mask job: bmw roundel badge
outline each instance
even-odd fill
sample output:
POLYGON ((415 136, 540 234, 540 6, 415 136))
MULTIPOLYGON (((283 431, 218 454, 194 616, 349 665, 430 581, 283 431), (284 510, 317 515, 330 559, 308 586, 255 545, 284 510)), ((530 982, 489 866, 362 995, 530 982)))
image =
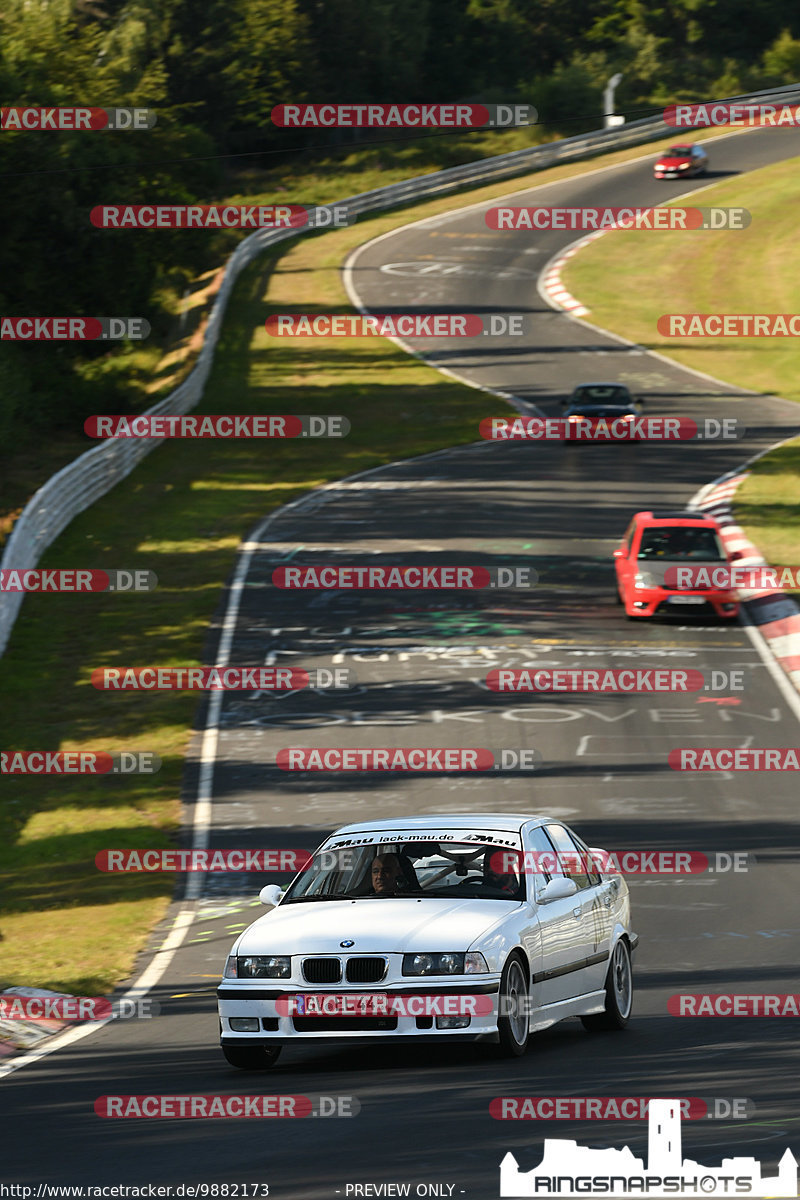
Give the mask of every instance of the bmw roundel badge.
POLYGON ((340 941, 340 947, 345 948, 349 948, 355 945, 354 940, 350 939, 340 941))

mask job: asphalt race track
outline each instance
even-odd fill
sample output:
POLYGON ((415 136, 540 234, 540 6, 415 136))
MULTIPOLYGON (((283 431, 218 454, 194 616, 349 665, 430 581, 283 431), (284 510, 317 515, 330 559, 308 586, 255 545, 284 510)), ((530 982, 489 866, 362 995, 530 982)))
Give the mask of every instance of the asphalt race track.
MULTIPOLYGON (((749 429, 744 442, 607 445, 482 442, 387 467, 322 491, 278 513, 259 534, 232 642, 231 663, 349 667, 358 679, 353 689, 277 696, 227 693, 223 706, 213 788, 211 847, 314 847, 331 828, 368 817, 454 811, 546 812, 571 822, 590 844, 613 850, 692 850, 750 855, 747 872, 629 878, 638 934, 635 1017, 624 1034, 592 1036, 571 1020, 533 1039, 526 1058, 498 1060, 489 1048, 285 1050, 273 1072, 248 1074, 229 1067, 218 1050, 215 987, 234 935, 260 911, 254 898, 265 876, 210 876, 192 928, 153 994, 162 1010, 154 1020, 120 1021, 9 1076, 1 1088, 4 1176, 60 1183, 266 1182, 271 1198, 345 1200, 348 1183, 453 1184, 452 1196, 496 1196, 500 1159, 511 1149, 525 1170, 538 1163, 545 1135, 646 1152, 646 1122, 499 1122, 488 1111, 498 1095, 749 1097, 756 1109, 750 1121, 683 1122, 684 1153, 709 1165, 733 1153, 756 1155, 770 1174, 798 1131, 799 1048, 791 1020, 672 1018, 666 1003, 675 992, 793 992, 800 955, 800 924, 793 885, 797 866, 796 784, 790 775, 672 771, 666 757, 675 746, 796 746, 800 704, 790 707, 743 627, 684 622, 629 623, 615 602, 611 552, 634 510, 682 507, 698 488, 798 428, 794 406, 703 379, 554 312, 539 298, 535 281, 544 263, 581 233, 492 232, 475 207, 402 229, 359 250, 350 264, 351 284, 364 307, 385 310, 525 313, 526 337, 438 341, 428 359, 482 386, 507 391, 555 416, 558 398, 583 380, 620 380, 647 397, 647 415, 738 417, 749 429), (474 746, 539 749, 544 763, 532 774, 392 776, 286 773, 275 766, 276 752, 286 746, 474 746), (289 592, 272 588, 272 571, 285 563, 528 565, 540 574, 535 589, 429 593, 289 592), (744 674, 744 690, 684 695, 496 695, 483 682, 492 667, 525 666, 675 667, 744 674), (357 1097, 362 1111, 353 1118, 283 1121, 102 1120, 92 1112, 96 1097, 108 1094, 304 1094, 357 1097)), ((536 190, 536 203, 552 205, 648 205, 681 195, 681 184, 653 181, 651 153, 645 159, 536 190)), ((779 128, 732 135, 710 142, 711 182, 800 153, 799 133, 779 128)), ((188 774, 189 818, 197 777, 188 774)))

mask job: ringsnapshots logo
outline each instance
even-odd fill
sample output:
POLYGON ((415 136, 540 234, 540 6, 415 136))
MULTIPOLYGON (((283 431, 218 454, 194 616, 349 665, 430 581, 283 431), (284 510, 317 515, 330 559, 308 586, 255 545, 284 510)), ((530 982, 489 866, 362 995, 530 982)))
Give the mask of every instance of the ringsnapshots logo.
POLYGON ((525 335, 524 314, 492 313, 491 314, 416 313, 326 314, 273 314, 265 320, 266 332, 273 337, 303 338, 316 337, 324 338, 339 337, 363 338, 372 336, 410 338, 439 338, 495 336, 521 336, 525 335))
POLYGON ((537 124, 537 110, 528 104, 426 103, 298 103, 280 103, 271 110, 272 123, 283 128, 305 129, 344 128, 429 128, 462 129, 500 128, 537 124))
POLYGON ((13 341, 53 341, 142 340, 150 336, 151 325, 144 318, 122 317, 9 317, 0 317, 0 340, 13 341))
POLYGON ((755 1197, 797 1197, 797 1160, 788 1148, 781 1158, 776 1176, 765 1176, 759 1161, 752 1156, 724 1158, 720 1166, 708 1167, 690 1159, 683 1159, 681 1133, 682 1103, 681 1099, 653 1099, 649 1102, 648 1159, 635 1157, 629 1147, 597 1149, 581 1146, 573 1140, 546 1139, 540 1164, 528 1172, 521 1171, 514 1155, 507 1152, 500 1165, 500 1197, 570 1198, 591 1195, 642 1195, 655 1198, 748 1195, 755 1197))
POLYGON ((255 439, 342 438, 349 434, 351 426, 347 417, 336 415, 214 415, 200 416, 143 414, 134 417, 121 415, 95 415, 87 418, 83 428, 88 437, 100 439, 125 438, 226 439, 249 438, 255 439))
POLYGON ((62 132, 131 130, 140 131, 153 128, 158 120, 154 110, 145 108, 109 108, 70 106, 58 107, 0 107, 0 131, 58 131, 62 132))
POLYGON ((749 227, 752 219, 750 212, 744 208, 696 207, 687 208, 666 206, 652 207, 501 207, 489 208, 485 214, 485 225, 492 230, 584 230, 588 231, 617 230, 685 231, 730 229, 739 230, 749 227))
POLYGON ((171 230, 236 229, 309 229, 344 228, 355 222, 356 216, 350 213, 347 206, 327 206, 296 204, 250 205, 216 205, 122 204, 118 205, 97 205, 90 210, 90 221, 95 227, 103 229, 167 229, 171 230))
POLYGON ((479 424, 479 434, 484 440, 503 441, 546 441, 605 442, 638 441, 670 442, 683 441, 730 441, 745 437, 745 427, 735 418, 707 418, 696 420, 686 417, 644 417, 627 414, 614 418, 573 414, 566 418, 517 417, 513 418, 485 418, 479 424))

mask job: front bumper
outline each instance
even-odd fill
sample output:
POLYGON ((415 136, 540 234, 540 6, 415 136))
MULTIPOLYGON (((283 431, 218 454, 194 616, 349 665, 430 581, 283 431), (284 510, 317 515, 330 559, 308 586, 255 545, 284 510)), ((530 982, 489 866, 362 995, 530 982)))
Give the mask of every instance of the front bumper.
POLYGON ((628 614, 637 617, 651 617, 657 614, 662 615, 713 615, 726 619, 733 619, 738 615, 740 604, 737 598, 729 592, 673 591, 662 588, 633 588, 629 593, 625 607, 628 614))
POLYGON ((478 983, 453 985, 349 987, 265 987, 261 980, 256 987, 225 981, 217 991, 221 1041, 230 1046, 279 1045, 297 1042, 364 1044, 391 1043, 411 1038, 442 1042, 496 1040, 500 980, 498 976, 478 983), (390 998, 418 996, 429 997, 489 996, 493 1005, 490 1012, 470 1015, 467 1027, 438 1029, 436 1015, 352 1016, 313 1016, 285 1015, 286 1001, 311 992, 317 996, 346 994, 349 998, 379 993, 390 998), (242 1032, 231 1028, 231 1018, 256 1018, 260 1028, 251 1032, 242 1032))

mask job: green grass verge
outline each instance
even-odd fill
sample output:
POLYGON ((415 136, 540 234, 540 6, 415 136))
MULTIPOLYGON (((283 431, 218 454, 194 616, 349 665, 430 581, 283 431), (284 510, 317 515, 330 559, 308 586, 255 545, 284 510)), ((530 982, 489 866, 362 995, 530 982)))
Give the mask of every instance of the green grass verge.
MULTIPOLYGON (((342 413, 350 419, 353 431, 343 442, 178 442, 162 444, 124 481, 74 522, 47 552, 41 566, 141 567, 155 570, 161 583, 152 595, 26 596, 8 649, 0 662, 0 687, 6 707, 4 749, 147 750, 160 754, 164 766, 156 777, 18 777, 5 779, 6 800, 0 811, 0 889, 4 895, 0 940, 0 986, 27 984, 86 994, 104 993, 129 976, 136 956, 170 903, 173 876, 100 874, 93 859, 100 849, 162 847, 173 843, 180 824, 179 790, 197 699, 192 693, 106 693, 91 688, 90 671, 97 666, 200 664, 211 619, 241 539, 264 514, 320 484, 389 461, 476 440, 479 419, 508 411, 503 404, 446 378, 381 338, 283 343, 267 337, 263 324, 270 312, 348 308, 338 269, 351 248, 408 220, 445 212, 461 203, 450 196, 325 235, 304 238, 260 259, 238 280, 200 413, 342 413)), ((469 192, 463 203, 476 202, 586 171, 582 162, 469 192)), ((658 151, 649 145, 605 156, 603 165, 658 151)))
MULTIPOLYGON (((749 476, 737 490, 735 497, 735 513, 738 521, 769 563, 781 567, 796 567, 800 562, 800 438, 774 450, 751 465, 749 476)), ((797 599, 800 593, 794 593, 797 599)))

